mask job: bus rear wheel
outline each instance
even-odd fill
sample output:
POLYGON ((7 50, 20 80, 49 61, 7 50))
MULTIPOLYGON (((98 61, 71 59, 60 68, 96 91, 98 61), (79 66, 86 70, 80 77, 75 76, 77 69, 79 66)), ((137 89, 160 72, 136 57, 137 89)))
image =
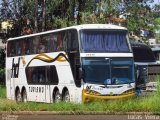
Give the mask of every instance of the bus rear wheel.
POLYGON ((17 104, 19 101, 20 103, 22 99, 20 91, 18 91, 20 90, 16 91, 16 100, 17 104))
POLYGON ((26 103, 27 101, 27 93, 25 89, 22 94, 22 102, 26 103))
POLYGON ((53 98, 53 102, 56 103, 60 102, 61 100, 61 96, 58 90, 54 92, 53 98))
POLYGON ((63 101, 66 102, 70 102, 70 97, 69 92, 70 91, 66 90, 63 97, 63 101))

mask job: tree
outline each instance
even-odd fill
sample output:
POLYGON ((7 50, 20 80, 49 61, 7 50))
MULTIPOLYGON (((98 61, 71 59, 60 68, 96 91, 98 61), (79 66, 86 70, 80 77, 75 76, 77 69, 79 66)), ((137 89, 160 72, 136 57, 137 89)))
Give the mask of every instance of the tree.
POLYGON ((33 11, 31 5, 32 5, 31 2, 31 0, 27 1, 23 0, 2 0, 2 7, 0 8, 1 20, 1 21, 5 21, 8 20, 12 21, 13 25, 12 30, 7 34, 9 34, 8 37, 12 37, 19 36, 23 34, 23 29, 27 24, 27 18, 28 20, 31 16, 32 15, 30 11, 32 11, 33 11), (32 9, 29 10, 28 6, 29 7, 32 9), (28 4, 29 2, 30 4, 28 4))
POLYGON ((122 4, 121 0, 93 0, 95 1, 88 0, 88 2, 86 2, 86 7, 88 7, 91 9, 84 9, 82 19, 83 19, 83 23, 87 23, 92 21, 92 23, 109 23, 113 22, 110 20, 115 17, 118 17, 121 11, 121 4, 122 4), (91 20, 88 20, 89 19, 91 20))
POLYGON ((152 10, 152 14, 154 18, 156 18, 160 17, 160 13, 159 15, 160 9, 160 4, 155 4, 152 10))
POLYGON ((3 49, 1 49, 0 52, 0 60, 1 58, 0 65, 0 84, 5 84, 5 68, 4 70, 5 64, 5 53, 3 49))
POLYGON ((13 22, 13 26, 11 32, 10 30, 6 38, 10 37, 14 37, 35 32, 39 32, 51 29, 59 28, 60 27, 69 26, 74 20, 74 13, 73 9, 75 8, 75 4, 74 4, 76 0, 57 0, 59 1, 53 0, 55 1, 51 0, 2 0, 2 7, 0 8, 0 12, 1 16, 0 17, 1 21, 9 20, 13 22))
POLYGON ((143 29, 150 29, 148 25, 152 19, 151 15, 150 17, 151 11, 151 9, 148 3, 151 2, 153 2, 153 0, 134 0, 136 1, 128 0, 124 0, 123 11, 124 13, 128 13, 127 20, 127 24, 126 24, 127 26, 126 27, 130 30, 128 31, 132 31, 135 33, 133 34, 139 35, 140 31, 138 30, 143 29))
POLYGON ((33 32, 37 32, 44 31, 57 28, 64 27, 76 24, 89 23, 113 23, 115 19, 115 18, 119 18, 120 14, 121 15, 125 16, 127 20, 125 26, 130 30, 128 31, 132 31, 136 34, 140 33, 139 32, 139 29, 143 28, 146 29, 153 29, 148 26, 148 24, 152 22, 154 18, 159 16, 158 12, 155 12, 159 10, 159 5, 155 6, 153 11, 151 9, 148 3, 154 1, 152 0, 97 0, 43 0, 2 0, 2 6, 0 9, 1 16, 1 20, 5 20, 8 19, 12 20, 14 24, 13 28, 10 32, 11 36, 13 37, 25 34, 29 34, 33 32), (153 12, 154 14, 150 14, 153 12))
POLYGON ((153 24, 153 30, 155 31, 160 30, 160 13, 159 15, 160 9, 160 4, 155 4, 155 5, 152 10, 152 14, 153 18, 154 18, 152 22, 153 24))
POLYGON ((157 17, 154 21, 154 29, 156 30, 160 30, 160 16, 158 19, 157 17))

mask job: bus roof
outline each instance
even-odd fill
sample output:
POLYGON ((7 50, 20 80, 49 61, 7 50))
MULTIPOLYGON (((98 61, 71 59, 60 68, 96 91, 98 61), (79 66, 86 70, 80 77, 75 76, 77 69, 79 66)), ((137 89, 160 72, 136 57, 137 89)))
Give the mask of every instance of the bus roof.
POLYGON ((8 41, 13 40, 17 40, 18 39, 30 37, 38 35, 41 35, 54 32, 63 31, 61 30, 76 29, 78 30, 83 29, 104 29, 115 30, 113 29, 118 30, 127 30, 127 28, 116 25, 108 24, 82 24, 84 25, 80 25, 68 27, 59 29, 52 30, 43 32, 36 33, 28 35, 21 36, 12 38, 9 38, 8 41))

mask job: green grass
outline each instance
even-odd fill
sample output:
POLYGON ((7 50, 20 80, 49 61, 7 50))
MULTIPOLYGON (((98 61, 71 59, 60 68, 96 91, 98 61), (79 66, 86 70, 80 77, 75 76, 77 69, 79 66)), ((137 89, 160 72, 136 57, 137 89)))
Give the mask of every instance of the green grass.
MULTIPOLYGON (((14 101, 9 100, 5 99, 5 89, 4 87, 0 87, 0 93, 1 91, 0 100, 0 111, 70 111, 74 112, 83 113, 86 111, 100 112, 98 111, 100 111, 112 113, 117 112, 153 112, 157 113, 160 112, 160 88, 158 85, 158 89, 157 92, 150 94, 152 95, 146 96, 136 96, 132 98, 125 100, 104 101, 98 102, 94 102, 86 104, 82 104, 66 103, 63 102, 54 104, 38 103, 33 102, 23 103, 18 103, 18 104, 14 101)), ((158 78, 158 81, 160 84, 159 80, 158 78)))
POLYGON ((5 86, 0 85, 0 98, 6 98, 6 90, 5 86))
POLYGON ((3 111, 72 111, 76 112, 91 111, 103 111, 112 113, 115 112, 136 112, 134 111, 141 112, 159 112, 160 110, 160 101, 158 97, 156 96, 151 96, 153 97, 135 98, 127 100, 121 100, 109 102, 94 102, 87 104, 82 104, 64 103, 65 102, 54 104, 36 103, 32 102, 26 103, 20 103, 18 104, 13 101, 4 100, 0 102, 0 110, 3 111))

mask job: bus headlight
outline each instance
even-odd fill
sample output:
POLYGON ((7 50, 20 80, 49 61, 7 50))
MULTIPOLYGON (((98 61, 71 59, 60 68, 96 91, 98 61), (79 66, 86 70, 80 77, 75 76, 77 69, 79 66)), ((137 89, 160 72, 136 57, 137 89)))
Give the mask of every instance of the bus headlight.
POLYGON ((100 95, 100 93, 96 91, 92 90, 85 90, 86 95, 87 94, 94 95, 100 95))

